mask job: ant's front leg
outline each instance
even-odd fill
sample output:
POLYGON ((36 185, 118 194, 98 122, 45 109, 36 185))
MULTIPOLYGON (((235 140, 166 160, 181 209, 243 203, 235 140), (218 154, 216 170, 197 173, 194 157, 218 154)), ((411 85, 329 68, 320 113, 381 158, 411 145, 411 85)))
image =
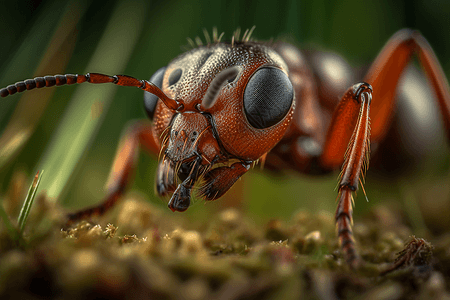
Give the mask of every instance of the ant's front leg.
POLYGON ((352 225, 353 221, 352 216, 353 192, 357 191, 361 173, 364 174, 369 162, 370 125, 369 114, 372 95, 372 87, 366 83, 359 83, 350 88, 344 95, 335 111, 330 125, 325 143, 323 152, 319 159, 320 164, 326 169, 336 169, 343 162, 339 185, 338 199, 339 201, 335 216, 337 233, 340 245, 344 253, 344 257, 349 265, 354 268, 359 265, 360 260, 356 250, 352 229, 352 225))
POLYGON ((160 148, 159 142, 154 137, 153 128, 148 122, 138 121, 130 126, 125 132, 122 138, 112 167, 110 173, 107 185, 107 195, 101 204, 85 209, 79 211, 68 215, 68 220, 67 225, 70 225, 79 220, 86 219, 104 214, 108 209, 112 208, 124 193, 127 185, 131 180, 137 161, 140 147, 148 152, 157 156, 160 148))
MULTIPOLYGON (((339 202, 336 214, 336 221, 339 240, 347 262, 353 267, 357 267, 359 260, 355 247, 351 228, 352 220, 352 192, 357 190, 359 177, 362 169, 367 168, 369 156, 369 110, 370 98, 364 97, 366 101, 362 101, 360 105, 354 101, 349 101, 349 90, 335 110, 328 132, 323 152, 319 160, 322 167, 326 169, 337 169, 344 162, 342 169, 339 187, 339 202), (346 145, 350 139, 348 147, 346 145)), ((426 40, 419 32, 408 29, 404 29, 395 34, 386 44, 369 70, 365 78, 373 87, 373 96, 374 100, 370 108, 370 118, 371 122, 370 139, 372 143, 381 142, 386 134, 394 112, 395 96, 397 85, 402 74, 414 54, 418 56, 435 93, 447 132, 447 136, 450 142, 450 94, 448 82, 432 49, 426 40)))

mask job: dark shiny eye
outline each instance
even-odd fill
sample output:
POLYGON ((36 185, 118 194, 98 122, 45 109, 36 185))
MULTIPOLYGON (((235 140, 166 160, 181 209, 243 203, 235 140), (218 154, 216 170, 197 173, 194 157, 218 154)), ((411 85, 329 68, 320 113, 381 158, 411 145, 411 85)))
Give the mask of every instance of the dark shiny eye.
MULTIPOLYGON (((159 98, 155 95, 148 92, 144 92, 144 106, 147 114, 150 119, 153 120, 154 115, 157 103, 159 98)), ((158 69, 151 77, 149 81, 153 83, 158 87, 159 87, 161 90, 163 81, 165 70, 166 72, 166 67, 161 67, 163 68, 158 69)))
POLYGON ((177 69, 173 71, 172 72, 169 76, 168 80, 169 84, 169 86, 171 86, 178 82, 181 77, 182 73, 182 69, 177 69))
POLYGON ((277 123, 283 119, 289 111, 292 104, 294 93, 292 84, 286 74, 280 69, 273 67, 263 67, 255 72, 250 79, 245 89, 243 100, 245 113, 249 123, 254 127, 260 129, 267 128, 277 123))

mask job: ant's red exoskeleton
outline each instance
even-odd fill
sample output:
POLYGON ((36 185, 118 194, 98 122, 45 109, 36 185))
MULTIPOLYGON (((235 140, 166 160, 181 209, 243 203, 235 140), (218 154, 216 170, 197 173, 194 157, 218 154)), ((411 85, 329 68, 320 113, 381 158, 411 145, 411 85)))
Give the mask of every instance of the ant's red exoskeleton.
POLYGON ((95 83, 110 83, 141 88, 146 92, 144 96, 145 109, 153 124, 139 123, 133 126, 123 138, 112 169, 106 199, 99 205, 70 215, 71 221, 102 213, 114 205, 124 192, 137 159, 137 152, 140 147, 161 157, 157 171, 156 188, 159 195, 172 195, 168 205, 172 211, 185 211, 190 205, 191 191, 195 183, 200 182, 199 194, 206 200, 214 200, 221 197, 247 171, 254 162, 261 159, 271 169, 291 168, 300 172, 319 174, 341 169, 336 216, 337 235, 346 260, 353 267, 359 263, 352 231, 352 195, 358 189, 360 178, 368 168, 370 143, 379 143, 386 135, 393 112, 395 92, 401 75, 414 54, 418 57, 435 93, 448 137, 450 137, 450 95, 448 82, 433 51, 425 39, 419 32, 406 29, 398 32, 390 39, 368 71, 363 81, 348 88, 337 104, 331 100, 343 94, 324 73, 310 65, 306 56, 296 47, 284 42, 267 43, 250 40, 251 31, 245 33, 242 39, 234 36, 230 42, 222 42, 214 31, 212 44, 197 47, 179 56, 158 71, 147 81, 123 75, 111 76, 100 74, 46 76, 19 82, 0 90, 1 97, 30 89, 86 82, 95 83))

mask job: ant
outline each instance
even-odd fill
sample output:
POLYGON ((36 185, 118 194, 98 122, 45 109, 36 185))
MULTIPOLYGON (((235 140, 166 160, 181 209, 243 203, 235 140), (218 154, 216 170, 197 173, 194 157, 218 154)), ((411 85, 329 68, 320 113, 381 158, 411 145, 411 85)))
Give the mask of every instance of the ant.
POLYGON ((199 195, 207 201, 218 199, 257 161, 264 161, 268 168, 278 170, 288 168, 308 174, 323 174, 341 169, 338 190, 338 203, 335 217, 338 237, 345 259, 351 267, 357 267, 361 260, 358 256, 352 230, 353 194, 357 191, 369 164, 370 144, 382 142, 385 137, 394 111, 395 95, 400 77, 414 55, 418 57, 436 95, 447 133, 450 139, 450 99, 449 84, 431 47, 418 31, 404 29, 393 35, 372 64, 362 81, 351 86, 344 92, 334 88, 329 75, 315 68, 301 50, 286 42, 259 42, 251 39, 252 30, 245 32, 242 38, 235 33, 230 41, 222 41, 222 36, 213 31, 212 41, 205 45, 192 45, 193 49, 180 55, 152 75, 149 81, 122 75, 111 76, 95 73, 80 75, 71 74, 39 77, 18 82, 0 90, 1 97, 36 88, 84 83, 111 83, 143 89, 145 110, 153 124, 139 123, 132 126, 123 138, 113 165, 105 199, 100 205, 82 210, 69 216, 70 222, 103 213, 114 205, 124 192, 136 164, 138 148, 160 156, 156 179, 156 190, 159 196, 171 195, 168 207, 173 211, 185 211, 190 205, 192 187, 199 183, 199 195), (340 102, 329 102, 338 97, 340 102))

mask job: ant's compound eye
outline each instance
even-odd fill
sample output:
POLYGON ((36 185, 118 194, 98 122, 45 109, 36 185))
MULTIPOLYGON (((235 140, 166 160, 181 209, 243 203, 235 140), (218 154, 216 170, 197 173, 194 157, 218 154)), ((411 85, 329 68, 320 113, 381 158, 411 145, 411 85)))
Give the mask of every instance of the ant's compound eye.
POLYGON ((267 128, 281 121, 288 113, 292 104, 294 93, 292 84, 286 74, 280 69, 273 67, 264 67, 257 70, 250 79, 245 89, 243 100, 245 114, 249 123, 254 127, 260 129, 267 128))
POLYGON ((172 72, 169 76, 168 80, 169 86, 171 86, 177 83, 181 77, 182 73, 182 69, 178 68, 173 71, 172 72))
MULTIPOLYGON (((157 102, 159 98, 155 95, 145 91, 144 94, 144 104, 146 112, 148 116, 152 121, 153 119, 157 102)), ((163 80, 165 71, 166 71, 166 67, 161 67, 163 68, 158 69, 151 77, 149 81, 151 82, 161 89, 162 87, 163 80)))

